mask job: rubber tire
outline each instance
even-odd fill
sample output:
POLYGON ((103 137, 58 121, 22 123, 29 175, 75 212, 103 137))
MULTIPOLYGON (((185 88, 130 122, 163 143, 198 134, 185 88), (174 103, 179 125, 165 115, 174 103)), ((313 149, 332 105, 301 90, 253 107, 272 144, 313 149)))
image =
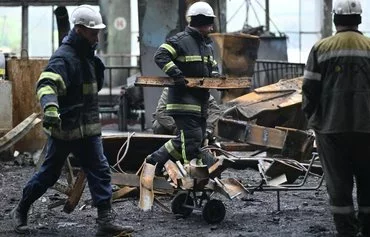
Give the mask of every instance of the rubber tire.
POLYGON ((194 209, 186 207, 182 206, 185 204, 186 197, 187 198, 187 202, 186 205, 188 205, 193 206, 194 204, 193 198, 185 192, 179 192, 173 199, 171 203, 171 208, 172 212, 176 215, 181 215, 182 217, 186 217, 190 215, 194 209))
POLYGON ((209 224, 214 224, 219 223, 224 219, 226 212, 225 206, 224 205, 222 201, 214 199, 210 200, 205 204, 205 205, 202 211, 202 214, 205 221, 209 224))

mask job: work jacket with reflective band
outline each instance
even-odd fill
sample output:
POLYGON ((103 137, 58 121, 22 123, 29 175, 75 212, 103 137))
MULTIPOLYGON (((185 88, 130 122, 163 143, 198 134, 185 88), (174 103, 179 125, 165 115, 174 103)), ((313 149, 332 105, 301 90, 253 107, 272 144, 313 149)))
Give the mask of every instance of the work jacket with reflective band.
MULTIPOLYGON (((190 27, 186 27, 185 31, 179 33, 167 39, 165 43, 160 46, 156 52, 154 58, 157 65, 169 76, 173 78, 192 77, 207 77, 218 76, 218 70, 217 63, 214 58, 213 49, 211 45, 211 40, 207 37, 203 37, 198 30, 190 27)), ((209 93, 208 89, 177 87, 172 87, 169 89, 168 102, 166 108, 167 113, 171 115, 182 114, 188 114, 205 117, 207 116, 207 112, 209 93)))
POLYGON ((87 41, 76 34, 74 30, 71 30, 68 36, 64 38, 62 45, 57 50, 50 59, 46 68, 41 74, 37 84, 37 95, 43 109, 44 110, 49 106, 53 105, 57 107, 60 113, 61 125, 60 129, 53 128, 51 131, 51 136, 63 140, 72 140, 101 134, 101 128, 99 116, 98 99, 98 90, 100 90, 103 83, 104 73, 104 65, 99 58, 94 56, 94 50, 87 41))
POLYGON ((302 108, 309 120, 309 127, 320 133, 362 132, 370 133, 370 39, 364 36, 359 31, 341 31, 332 36, 324 39, 315 44, 309 55, 304 74, 304 79, 302 88, 303 94, 302 108))

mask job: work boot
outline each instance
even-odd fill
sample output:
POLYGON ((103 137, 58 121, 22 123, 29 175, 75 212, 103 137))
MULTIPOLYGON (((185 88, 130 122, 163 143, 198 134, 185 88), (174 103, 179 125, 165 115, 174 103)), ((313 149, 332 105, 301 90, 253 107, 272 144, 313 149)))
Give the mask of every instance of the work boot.
POLYGON ((128 234, 133 232, 134 230, 132 226, 123 226, 117 223, 115 223, 116 215, 111 208, 98 208, 98 217, 96 221, 98 225, 98 230, 96 234, 96 236, 114 236, 120 234, 128 234))
POLYGON ((20 204, 18 204, 10 213, 10 217, 12 218, 13 226, 14 229, 16 233, 23 234, 31 233, 30 232, 30 230, 28 226, 27 225, 27 221, 28 209, 30 208, 22 208, 20 204))
POLYGON ((337 233, 336 237, 355 237, 358 235, 359 231, 358 225, 358 221, 354 214, 335 214, 333 215, 334 219, 334 222, 336 227, 337 233))
POLYGON ((361 211, 358 215, 359 223, 359 229, 362 237, 370 237, 370 225, 369 227, 370 221, 370 214, 366 213, 361 213, 361 211))

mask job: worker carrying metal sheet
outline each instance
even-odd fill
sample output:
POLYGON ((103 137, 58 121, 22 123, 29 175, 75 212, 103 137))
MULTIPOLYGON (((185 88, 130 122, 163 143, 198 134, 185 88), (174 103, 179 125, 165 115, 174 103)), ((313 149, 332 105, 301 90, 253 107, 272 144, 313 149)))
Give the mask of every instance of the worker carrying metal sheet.
POLYGON ((188 8, 187 15, 190 19, 190 23, 185 30, 167 39, 157 50, 154 57, 156 64, 169 76, 173 78, 175 86, 170 88, 168 92, 168 98, 166 106, 166 113, 174 119, 177 129, 176 138, 172 139, 167 142, 160 148, 145 159, 149 164, 157 164, 156 174, 160 173, 165 163, 169 159, 186 163, 192 159, 198 157, 206 129, 206 123, 209 95, 209 90, 202 88, 190 88, 186 86, 187 82, 185 77, 212 77, 219 76, 217 64, 214 58, 214 51, 211 44, 212 42, 208 35, 213 29, 214 20, 215 16, 213 10, 209 4, 205 2, 196 2, 188 8))
POLYGON ((362 34, 358 29, 361 19, 362 8, 359 0, 337 0, 333 9, 336 34, 330 37, 321 40, 314 45, 309 55, 306 67, 302 89, 303 93, 303 110, 309 121, 309 127, 315 131, 319 155, 325 175, 331 208, 338 236, 366 236, 370 236, 370 119, 370 39, 362 34), (357 215, 355 210, 352 196, 355 179, 356 183, 358 211, 357 215))
POLYGON ((121 226, 115 222, 115 215, 112 211, 111 203, 112 193, 110 169, 107 159, 104 155, 101 137, 101 127, 99 119, 98 92, 102 87, 104 76, 104 65, 100 59, 94 55, 100 30, 107 27, 103 24, 101 14, 88 5, 81 5, 75 9, 71 15, 71 21, 75 26, 63 40, 62 44, 51 57, 47 66, 41 74, 37 83, 37 95, 44 113, 43 120, 43 128, 48 134, 46 158, 40 169, 30 180, 24 188, 21 200, 11 213, 15 226, 15 231, 19 233, 28 232, 27 221, 27 215, 31 205, 51 187, 55 184, 61 174, 61 170, 69 153, 73 153, 79 160, 88 182, 94 206, 97 207, 98 215, 97 221, 98 227, 97 236, 112 236, 124 232, 132 232, 133 228, 129 226, 121 226))

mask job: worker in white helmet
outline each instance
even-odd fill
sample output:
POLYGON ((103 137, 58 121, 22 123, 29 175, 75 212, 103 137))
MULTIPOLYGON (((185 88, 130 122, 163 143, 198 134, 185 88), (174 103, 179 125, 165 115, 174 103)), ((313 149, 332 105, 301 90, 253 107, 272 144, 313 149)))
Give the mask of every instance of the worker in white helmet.
POLYGON ((126 232, 132 232, 133 228, 129 226, 122 226, 115 223, 115 216, 111 205, 112 193, 110 169, 107 159, 104 155, 101 137, 101 125, 99 120, 98 93, 102 86, 104 77, 104 63, 94 54, 98 40, 99 31, 107 26, 103 24, 101 14, 88 5, 81 5, 75 9, 71 15, 71 21, 75 26, 63 40, 61 45, 51 57, 45 69, 41 74, 36 86, 37 95, 43 112, 43 127, 48 136, 46 157, 40 169, 29 181, 24 188, 22 197, 18 204, 11 213, 14 222, 15 232, 20 233, 29 232, 27 217, 31 205, 46 192, 48 188, 52 187, 58 179, 67 156, 71 153, 79 159, 82 168, 86 175, 94 206, 97 207, 98 214, 97 221, 98 227, 97 236, 111 236, 126 232))
MULTIPOLYGON (((170 159, 174 161, 179 161, 186 164, 193 158, 200 158, 202 141, 206 133, 206 124, 209 95, 209 89, 191 88, 186 86, 187 82, 186 77, 211 77, 219 75, 218 70, 217 63, 214 58, 214 51, 211 45, 212 41, 207 35, 212 31, 215 17, 213 10, 209 4, 205 2, 196 2, 190 6, 187 12, 187 16, 190 20, 189 26, 183 31, 167 39, 157 50, 155 54, 154 59, 159 68, 174 80, 174 86, 169 88, 166 109, 166 113, 174 119, 176 126, 176 138, 172 139, 167 142, 159 149, 147 157, 146 161, 151 164, 157 164, 155 173, 159 174, 166 162, 170 159)), ((206 161, 207 165, 213 163, 206 161)))
POLYGON ((321 40, 314 45, 309 55, 305 70, 302 90, 303 94, 303 109, 309 122, 309 127, 315 131, 318 150, 326 180, 331 210, 338 235, 343 237, 360 236, 370 236, 370 104, 370 39, 366 37, 358 30, 358 26, 361 22, 361 15, 362 11, 361 4, 358 0, 337 0, 333 9, 336 31, 335 35, 321 40), (354 184, 356 180, 357 196, 357 205, 354 205, 352 196, 354 184), (356 212, 354 206, 359 206, 356 212))

